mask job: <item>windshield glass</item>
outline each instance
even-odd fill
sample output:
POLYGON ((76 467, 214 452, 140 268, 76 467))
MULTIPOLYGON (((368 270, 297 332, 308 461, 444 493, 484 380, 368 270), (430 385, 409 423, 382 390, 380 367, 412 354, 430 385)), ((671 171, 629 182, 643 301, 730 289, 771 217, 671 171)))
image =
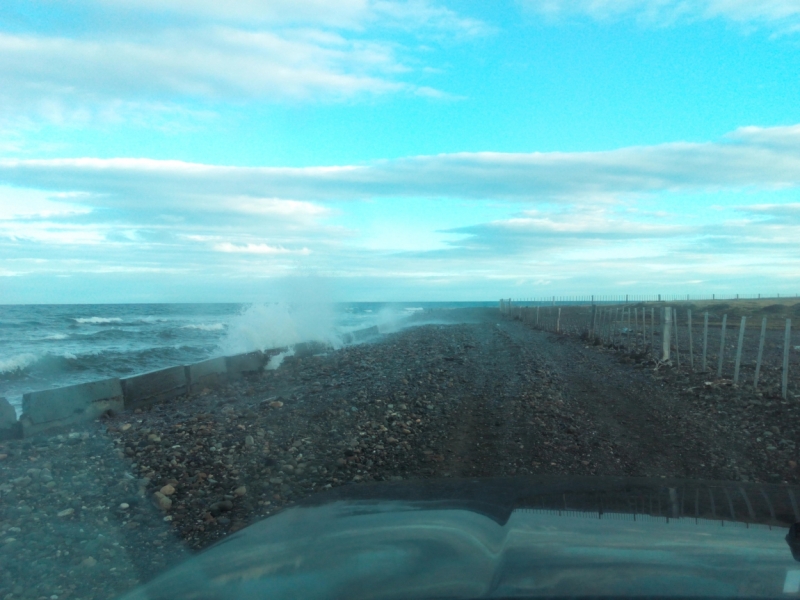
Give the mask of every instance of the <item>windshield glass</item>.
MULTIPOLYGON (((652 558, 645 569, 680 569, 679 548, 729 569, 729 587, 687 583, 659 570, 655 594, 778 595, 800 591, 789 526, 799 520, 800 280, 796 246, 800 229, 799 9, 795 2, 499 0, 491 3, 449 0, 243 0, 239 1, 7 0, 0 7, 0 590, 0 600, 118 598, 182 564, 204 590, 215 565, 215 584, 294 569, 265 546, 258 566, 224 559, 186 564, 222 540, 237 558, 250 526, 266 519, 264 539, 296 549, 332 533, 280 529, 280 519, 327 523, 325 502, 387 503, 412 502, 414 510, 472 512, 457 521, 483 541, 464 553, 463 573, 484 577, 462 587, 436 570, 429 546, 431 561, 401 562, 412 542, 385 564, 366 560, 367 550, 316 551, 333 573, 366 568, 375 598, 399 564, 430 568, 441 587, 401 588, 410 597, 569 595, 568 572, 532 586, 534 575, 512 568, 520 555, 541 557, 553 511, 570 510, 569 496, 645 478, 610 513, 746 525, 702 549, 705 529, 640 530, 672 541, 668 551, 618 538, 614 557, 652 558), (506 505, 464 491, 458 482, 504 479, 506 505), (739 575, 746 565, 765 564, 763 583, 739 575)), ((614 525, 555 520, 580 532, 559 537, 564 561, 591 555, 614 525)), ((382 518, 345 521, 335 526, 357 541, 382 518)), ((574 510, 600 517, 609 512, 606 500, 587 500, 574 510)), ((331 592, 304 570, 305 597, 331 592)), ((640 588, 611 586, 615 594, 636 595, 640 588)), ((463 535, 423 542, 441 548, 463 535)))

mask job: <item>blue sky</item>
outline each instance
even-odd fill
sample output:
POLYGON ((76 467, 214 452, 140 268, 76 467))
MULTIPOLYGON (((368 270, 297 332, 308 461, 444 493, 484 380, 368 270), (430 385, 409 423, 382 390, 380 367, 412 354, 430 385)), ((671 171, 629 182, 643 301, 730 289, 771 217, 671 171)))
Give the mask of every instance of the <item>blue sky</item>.
POLYGON ((228 4, 204 0, 7 0, 0 5, 0 302, 269 301, 296 278, 313 278, 335 300, 469 300, 575 294, 652 293, 800 293, 800 3, 795 0, 498 0, 494 2, 427 0, 248 0, 228 4))

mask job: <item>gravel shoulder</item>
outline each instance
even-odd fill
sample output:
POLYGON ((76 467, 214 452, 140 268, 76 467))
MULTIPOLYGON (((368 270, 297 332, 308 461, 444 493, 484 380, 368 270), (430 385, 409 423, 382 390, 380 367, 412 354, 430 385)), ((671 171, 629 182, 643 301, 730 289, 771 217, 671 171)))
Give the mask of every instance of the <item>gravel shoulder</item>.
POLYGON ((0 570, 11 575, 0 582, 0 598, 109 598, 123 592, 215 541, 315 492, 337 486, 396 479, 553 474, 659 476, 796 483, 797 406, 694 373, 659 367, 644 357, 537 330, 487 309, 443 313, 433 322, 386 335, 374 343, 352 346, 321 356, 286 359, 280 368, 137 413, 117 415, 68 433, 0 444, 0 570))

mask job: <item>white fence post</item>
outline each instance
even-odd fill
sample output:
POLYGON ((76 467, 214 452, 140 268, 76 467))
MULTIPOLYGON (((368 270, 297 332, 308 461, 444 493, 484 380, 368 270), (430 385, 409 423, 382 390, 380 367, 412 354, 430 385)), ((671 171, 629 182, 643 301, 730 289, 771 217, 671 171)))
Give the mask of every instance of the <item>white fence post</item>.
POLYGON ((720 346, 718 360, 717 379, 721 378, 722 374, 724 354, 725 340, 727 318, 727 314, 724 314, 723 317, 721 329, 720 346))
POLYGON ((782 370, 782 398, 787 400, 788 390, 788 379, 789 359, 789 355, 791 339, 791 319, 786 319, 784 342, 783 367, 782 370))
POLYGON ((680 362, 679 341, 679 337, 678 335, 679 331, 678 320, 678 316, 677 309, 673 307, 673 328, 675 333, 676 355, 676 361, 678 369, 681 365, 680 362))
POLYGON ((693 346, 692 316, 692 312, 691 309, 687 309, 688 331, 689 348, 690 366, 693 371, 694 369, 693 346))
POLYGON ((707 359, 708 325, 709 315, 707 311, 704 314, 703 340, 702 363, 702 371, 705 372, 707 371, 707 359))
POLYGON ((670 351, 672 332, 671 333, 672 319, 672 311, 670 307, 664 307, 663 314, 664 318, 662 320, 663 325, 662 338, 662 361, 666 362, 670 360, 670 351))
POLYGON ((762 360, 763 352, 765 341, 767 318, 763 316, 762 323, 756 365, 754 380, 754 390, 758 389, 757 388, 760 371, 762 360))
POLYGON ((746 318, 744 315, 741 319, 740 328, 738 339, 737 350, 735 359, 734 380, 734 384, 738 384, 742 350, 744 336, 746 323, 746 318))

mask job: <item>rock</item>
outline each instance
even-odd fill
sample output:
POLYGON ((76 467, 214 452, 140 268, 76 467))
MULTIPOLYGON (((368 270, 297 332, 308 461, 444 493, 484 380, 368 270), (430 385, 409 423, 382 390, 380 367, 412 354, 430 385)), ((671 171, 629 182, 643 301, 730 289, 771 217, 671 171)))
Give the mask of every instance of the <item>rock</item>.
POLYGON ((394 444, 398 443, 399 440, 397 438, 393 437, 389 437, 387 440, 388 443, 394 444))
POLYGON ((175 493, 175 489, 173 485, 169 483, 165 485, 160 489, 160 493, 166 496, 170 496, 174 494, 175 493))
POLYGON ((280 408, 283 406, 283 402, 279 401, 273 401, 269 403, 269 406, 273 408, 280 408))
POLYGON ((0 461, 5 460, 8 456, 7 454, 0 454, 0 461))
POLYGON ((76 512, 74 508, 68 508, 57 513, 58 518, 59 517, 67 517, 72 515, 76 512))
POLYGON ((162 493, 160 492, 155 492, 154 495, 157 504, 162 510, 167 511, 172 507, 172 500, 162 493))
POLYGON ((237 496, 244 496, 247 492, 246 486, 239 486, 234 490, 234 494, 237 496))
POLYGON ((126 423, 121 426, 120 430, 124 432, 125 431, 129 430, 132 426, 130 423, 126 423))
POLYGON ((90 567, 94 567, 97 563, 97 561, 94 557, 90 556, 83 560, 81 563, 82 566, 92 568, 90 567))
POLYGON ((130 508, 130 504, 124 502, 120 504, 119 507, 122 510, 126 510, 130 508))
POLYGON ((254 438, 250 435, 245 436, 245 446, 250 447, 254 446, 255 444, 254 438))

